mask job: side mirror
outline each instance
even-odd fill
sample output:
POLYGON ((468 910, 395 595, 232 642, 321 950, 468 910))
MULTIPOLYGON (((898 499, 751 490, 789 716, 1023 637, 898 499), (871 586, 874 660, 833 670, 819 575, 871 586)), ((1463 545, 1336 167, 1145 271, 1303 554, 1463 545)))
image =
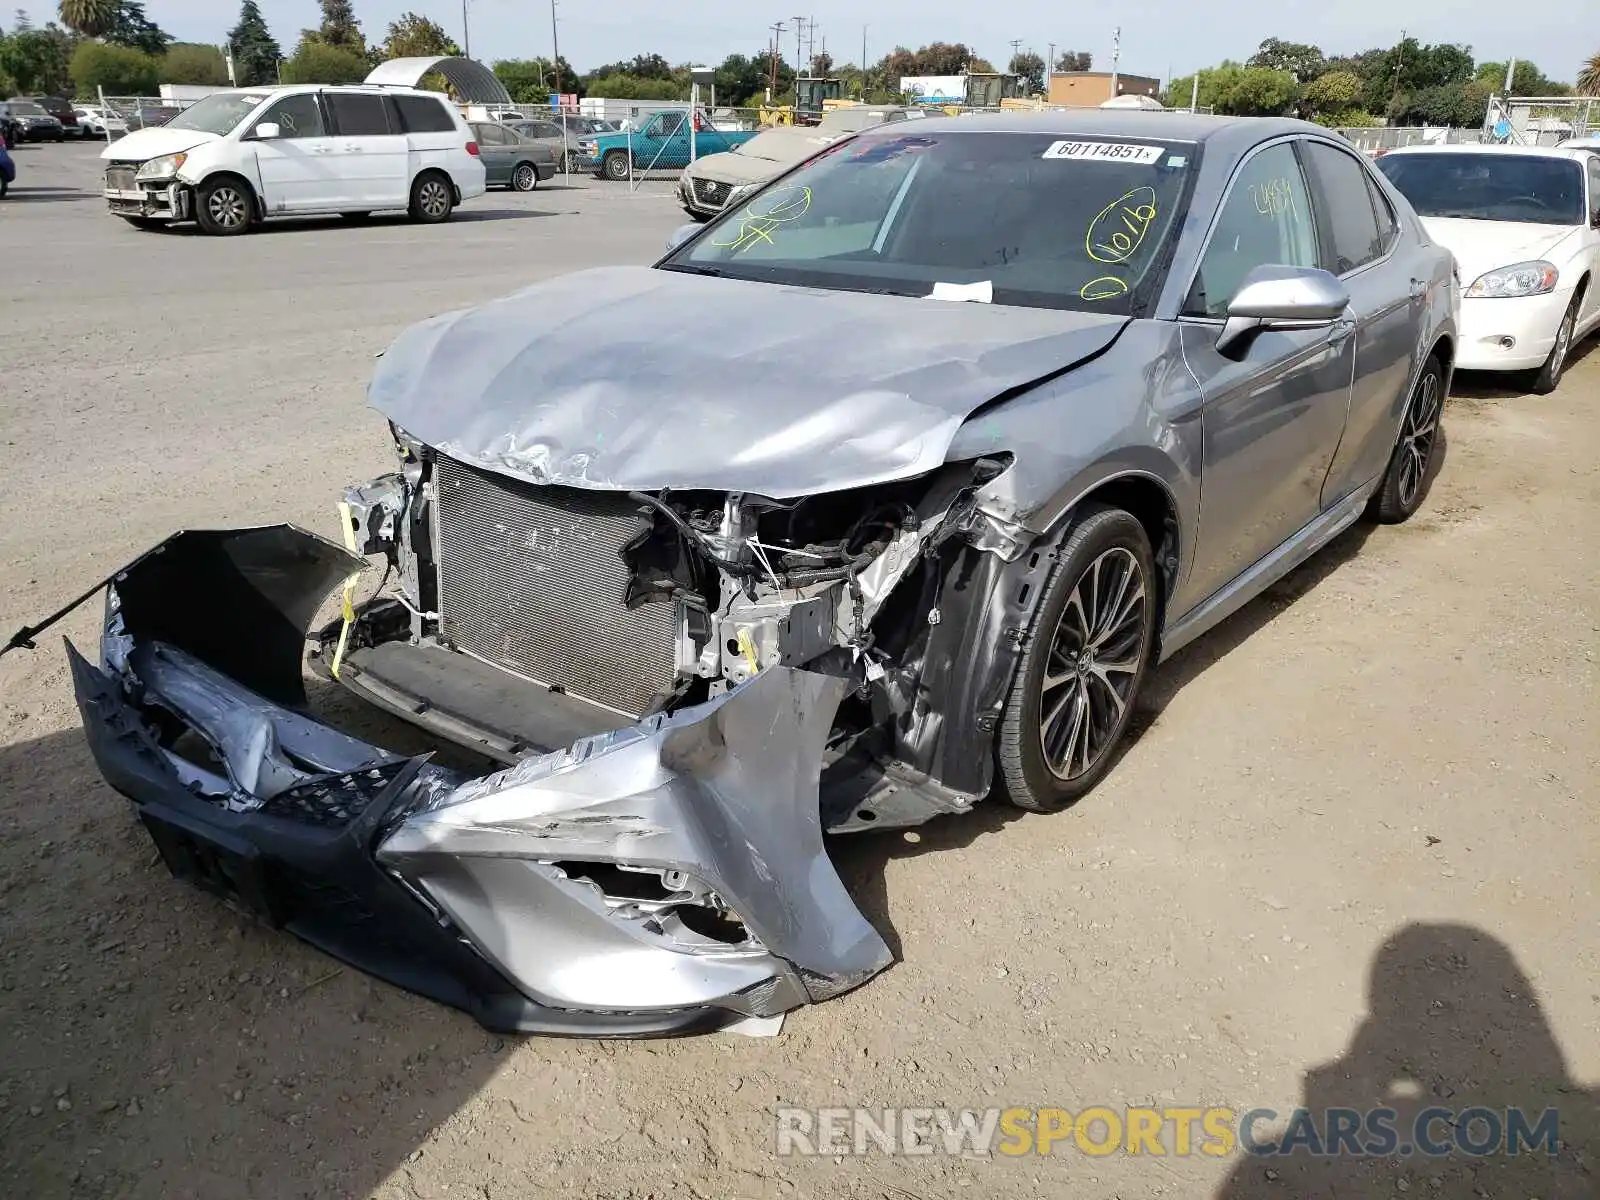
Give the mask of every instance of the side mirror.
POLYGON ((255 138, 263 140, 278 139, 281 135, 281 129, 278 123, 270 122, 264 122, 255 126, 253 132, 255 138))
POLYGON ((1223 330, 1216 344, 1218 352, 1224 354, 1247 343, 1259 330, 1309 328, 1334 324, 1350 303, 1348 291, 1332 273, 1316 268, 1264 265, 1251 269, 1229 306, 1223 330))
POLYGON ((676 228, 669 236, 667 240, 667 248, 669 252, 676 249, 693 237, 701 230, 702 226, 697 223, 687 223, 676 228))

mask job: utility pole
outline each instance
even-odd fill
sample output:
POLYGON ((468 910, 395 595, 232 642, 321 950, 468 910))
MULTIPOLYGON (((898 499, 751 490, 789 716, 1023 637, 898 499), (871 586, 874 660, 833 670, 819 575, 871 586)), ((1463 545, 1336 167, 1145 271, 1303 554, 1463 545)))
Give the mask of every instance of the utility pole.
POLYGON ((463 34, 463 56, 470 59, 470 34, 468 8, 469 0, 462 0, 463 34))
POLYGON ((555 92, 558 96, 562 94, 562 85, 556 12, 557 6, 557 0, 551 0, 550 10, 551 16, 552 40, 552 62, 555 85, 555 92))
MULTIPOLYGON (((1019 52, 1019 48, 1022 43, 1022 39, 1013 39, 1008 43, 1013 51, 1012 59, 1014 61, 1019 52)), ((1008 63, 1008 70, 1010 69, 1008 63)))
POLYGON ((775 98, 776 92, 776 82, 780 40, 785 27, 784 22, 778 22, 770 27, 773 34, 771 46, 771 63, 769 71, 769 77, 768 98, 769 102, 775 98))
POLYGON ((1395 105, 1398 98, 1404 59, 1404 43, 1408 34, 1403 28, 1400 43, 1397 48, 1397 59, 1390 104, 1391 110, 1395 105))
POLYGON ((1120 94, 1118 66, 1120 58, 1120 26, 1114 28, 1113 42, 1111 80, 1110 81, 1111 97, 1114 98, 1120 94))
POLYGON ((1514 56, 1509 60, 1505 79, 1504 92, 1509 97, 1512 93, 1513 86, 1514 72, 1517 61, 1514 56))
POLYGON ((867 33, 868 27, 865 23, 862 27, 862 44, 861 65, 862 77, 861 84, 862 94, 861 98, 864 102, 867 89, 867 33))
POLYGON ((804 30, 805 17, 801 15, 794 18, 796 25, 797 54, 795 87, 793 107, 793 116, 797 118, 800 104, 800 92, 799 79, 801 72, 800 67, 803 52, 802 45, 804 30))
POLYGON ((1055 43, 1051 42, 1048 45, 1048 56, 1046 61, 1045 78, 1045 89, 1046 99, 1048 99, 1055 66, 1055 43))

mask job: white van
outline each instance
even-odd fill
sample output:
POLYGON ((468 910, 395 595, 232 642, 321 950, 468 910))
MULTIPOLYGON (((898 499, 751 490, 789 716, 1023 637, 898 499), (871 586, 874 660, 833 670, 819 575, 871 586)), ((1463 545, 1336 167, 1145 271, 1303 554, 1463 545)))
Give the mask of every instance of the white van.
POLYGON ((485 193, 485 170, 478 147, 457 110, 439 93, 387 87, 309 85, 228 90, 203 98, 163 126, 139 130, 108 146, 100 155, 107 163, 104 194, 111 212, 138 226, 151 226, 192 219, 208 234, 243 234, 264 218, 283 215, 338 214, 361 217, 378 210, 408 210, 414 220, 431 223, 447 220, 459 202, 485 193))

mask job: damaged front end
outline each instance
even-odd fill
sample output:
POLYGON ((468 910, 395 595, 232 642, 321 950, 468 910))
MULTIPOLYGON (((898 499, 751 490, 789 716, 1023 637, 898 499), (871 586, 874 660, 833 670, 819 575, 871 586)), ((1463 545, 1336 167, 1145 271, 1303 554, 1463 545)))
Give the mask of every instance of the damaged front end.
POLYGON ((1005 535, 974 499, 1007 464, 983 459, 872 487, 787 501, 741 492, 605 492, 528 483, 459 463, 396 432, 402 469, 344 495, 345 548, 290 526, 177 534, 109 579, 100 663, 68 650, 90 749, 107 781, 132 800, 170 869, 371 974, 469 1012, 493 1030, 648 1037, 757 1023, 863 983, 890 963, 890 951, 852 902, 824 852, 823 833, 912 824, 968 808, 989 789, 989 742, 1042 557, 999 551, 1005 535), (305 690, 304 656, 314 671, 427 731, 503 764, 478 775, 384 750, 312 718, 305 690), (395 587, 361 605, 350 600, 367 556, 383 556, 395 587), (315 613, 343 583, 344 615, 312 634, 315 613))

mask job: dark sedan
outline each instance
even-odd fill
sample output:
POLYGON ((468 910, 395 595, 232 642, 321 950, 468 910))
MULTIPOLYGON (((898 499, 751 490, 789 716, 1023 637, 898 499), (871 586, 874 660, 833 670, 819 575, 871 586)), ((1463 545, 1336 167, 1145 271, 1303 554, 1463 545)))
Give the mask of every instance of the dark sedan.
POLYGON ((521 139, 508 128, 493 122, 481 122, 470 125, 473 135, 479 146, 480 156, 486 171, 486 184, 491 187, 506 187, 516 191, 532 191, 543 181, 550 179, 556 173, 558 160, 555 152, 550 147, 521 139))

